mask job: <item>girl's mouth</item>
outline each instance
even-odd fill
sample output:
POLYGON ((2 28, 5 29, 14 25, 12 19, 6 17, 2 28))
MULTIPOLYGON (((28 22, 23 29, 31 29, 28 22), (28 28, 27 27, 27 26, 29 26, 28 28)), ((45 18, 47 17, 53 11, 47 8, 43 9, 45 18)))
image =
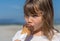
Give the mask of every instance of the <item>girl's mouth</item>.
POLYGON ((34 27, 32 25, 28 24, 26 26, 32 33, 34 29, 34 27))

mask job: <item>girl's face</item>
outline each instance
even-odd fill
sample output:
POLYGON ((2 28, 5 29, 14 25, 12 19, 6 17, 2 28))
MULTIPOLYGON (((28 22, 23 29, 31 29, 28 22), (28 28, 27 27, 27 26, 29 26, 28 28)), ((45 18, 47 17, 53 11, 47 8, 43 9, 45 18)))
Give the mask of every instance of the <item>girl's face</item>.
POLYGON ((43 24, 43 19, 42 19, 42 15, 25 15, 25 20, 27 25, 31 27, 27 27, 32 29, 32 31, 36 31, 36 30, 39 30, 42 27, 42 24, 43 24), (32 27, 31 26, 32 26, 32 27), (34 29, 33 29, 34 28, 34 29))

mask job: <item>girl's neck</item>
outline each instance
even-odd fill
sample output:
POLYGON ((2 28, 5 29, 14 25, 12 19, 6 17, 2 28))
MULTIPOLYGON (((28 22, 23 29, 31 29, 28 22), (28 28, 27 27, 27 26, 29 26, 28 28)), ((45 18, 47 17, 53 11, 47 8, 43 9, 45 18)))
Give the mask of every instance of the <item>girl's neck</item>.
POLYGON ((35 36, 43 36, 43 32, 41 31, 38 32, 32 35, 35 36))

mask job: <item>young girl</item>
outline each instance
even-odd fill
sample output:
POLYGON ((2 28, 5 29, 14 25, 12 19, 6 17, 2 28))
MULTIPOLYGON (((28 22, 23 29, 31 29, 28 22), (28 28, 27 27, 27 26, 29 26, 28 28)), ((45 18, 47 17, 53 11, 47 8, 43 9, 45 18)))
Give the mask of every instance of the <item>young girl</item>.
POLYGON ((52 0, 26 0, 26 3, 24 7, 24 15, 26 22, 25 26, 22 28, 24 29, 22 29, 16 33, 12 40, 13 41, 60 41, 60 35, 59 31, 54 28, 53 25, 53 21, 54 13, 53 9, 52 0))

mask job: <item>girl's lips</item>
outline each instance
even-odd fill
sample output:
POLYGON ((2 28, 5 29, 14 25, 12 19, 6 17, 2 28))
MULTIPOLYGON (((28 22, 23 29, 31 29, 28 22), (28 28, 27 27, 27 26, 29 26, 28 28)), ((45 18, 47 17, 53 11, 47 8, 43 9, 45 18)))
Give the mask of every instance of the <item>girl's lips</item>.
POLYGON ((27 27, 32 27, 32 25, 28 24, 27 27))
POLYGON ((29 25, 27 26, 31 26, 33 25, 29 25))

